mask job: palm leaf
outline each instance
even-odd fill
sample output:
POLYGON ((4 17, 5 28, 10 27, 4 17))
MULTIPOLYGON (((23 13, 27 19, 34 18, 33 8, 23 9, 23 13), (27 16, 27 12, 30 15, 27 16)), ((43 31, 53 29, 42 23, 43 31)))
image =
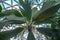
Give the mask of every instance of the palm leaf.
POLYGON ((36 14, 35 21, 39 22, 37 21, 43 21, 48 18, 52 16, 53 14, 57 12, 60 7, 60 3, 59 2, 57 3, 53 1, 51 2, 52 1, 48 2, 49 1, 45 2, 44 3, 42 9, 36 14), (38 15, 38 16, 37 17, 37 15, 38 15))
POLYGON ((31 18, 32 13, 31 12, 31 7, 30 3, 25 0, 26 1, 20 0, 19 1, 19 2, 22 7, 22 9, 20 6, 20 10, 24 16, 25 18, 26 16, 27 20, 30 20, 31 18))
POLYGON ((0 28, 1 30, 4 26, 9 27, 6 25, 13 24, 21 24, 25 23, 25 22, 18 20, 3 20, 5 21, 1 21, 0 24, 0 28))
POLYGON ((30 31, 28 35, 28 36, 27 40, 35 40, 35 38, 32 32, 30 31))
POLYGON ((23 30, 23 28, 19 28, 21 27, 17 28, 13 30, 0 32, 0 40, 6 40, 12 37, 18 36, 16 35, 23 30))
POLYGON ((19 17, 14 16, 16 15, 12 15, 8 16, 5 16, 5 19, 2 21, 0 21, 0 29, 2 29, 5 25, 12 24, 12 23, 17 24, 17 23, 21 24, 25 23, 26 19, 25 21, 25 18, 19 17))
POLYGON ((33 19, 36 15, 38 11, 36 7, 32 8, 32 21, 33 19))
POLYGON ((33 24, 38 25, 45 24, 49 24, 53 23, 49 18, 43 21, 39 21, 38 23, 38 21, 33 24))
POLYGON ((18 17, 14 15, 8 15, 10 16, 5 16, 5 19, 8 20, 19 20, 23 21, 27 20, 23 17, 18 17))
POLYGON ((13 10, 15 9, 11 10, 7 10, 0 13, 0 17, 8 16, 13 14, 17 16, 22 17, 21 13, 17 10, 13 10))
POLYGON ((57 29, 45 28, 41 27, 43 28, 37 28, 38 31, 43 34, 48 36, 52 37, 53 33, 54 34, 60 35, 60 30, 58 29, 57 29))

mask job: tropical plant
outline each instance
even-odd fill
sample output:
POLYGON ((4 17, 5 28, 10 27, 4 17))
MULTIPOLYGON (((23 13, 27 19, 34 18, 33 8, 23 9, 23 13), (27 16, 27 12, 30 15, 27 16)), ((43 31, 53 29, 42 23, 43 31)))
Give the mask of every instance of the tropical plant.
POLYGON ((18 24, 27 24, 21 27, 19 27, 13 30, 0 32, 0 40, 9 40, 9 38, 13 37, 17 35, 22 31, 23 31, 22 36, 25 30, 29 30, 27 31, 29 32, 27 40, 35 40, 35 38, 33 34, 33 30, 35 30, 35 29, 41 33, 52 38, 52 40, 59 40, 60 38, 55 37, 58 35, 60 35, 59 32, 60 34, 60 29, 50 28, 46 28, 42 27, 40 28, 36 28, 35 24, 36 25, 41 24, 43 22, 44 24, 44 21, 49 20, 47 21, 52 21, 50 22, 53 23, 52 20, 50 20, 48 19, 50 18, 59 10, 60 6, 60 2, 52 1, 45 1, 44 0, 43 5, 41 9, 41 10, 38 11, 35 7, 33 8, 31 8, 31 0, 27 0, 23 1, 24 0, 19 0, 19 6, 20 10, 15 9, 9 10, 4 11, 0 13, 0 17, 5 17, 5 19, 4 20, 0 22, 0 29, 1 29, 6 25, 11 24, 9 23, 13 24, 11 23, 18 24), (7 39, 5 39, 6 37, 7 39))

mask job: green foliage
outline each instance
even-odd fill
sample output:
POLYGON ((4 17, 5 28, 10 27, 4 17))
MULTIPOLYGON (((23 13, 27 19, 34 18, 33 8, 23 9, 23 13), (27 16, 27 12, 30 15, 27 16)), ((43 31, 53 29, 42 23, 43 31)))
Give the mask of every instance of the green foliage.
POLYGON ((0 40, 8 40, 9 38, 17 36, 17 34, 23 30, 23 28, 19 28, 21 27, 17 28, 13 30, 8 31, 0 32, 0 40))
POLYGON ((38 13, 37 17, 35 18, 35 21, 38 21, 39 22, 39 21, 43 21, 48 18, 51 17, 53 14, 56 13, 60 7, 60 3, 52 2, 50 1, 48 2, 48 1, 47 2, 44 2, 42 9, 38 13), (46 5, 46 4, 48 4, 46 5), (48 5, 48 6, 47 6, 48 5))
POLYGON ((35 38, 32 32, 29 32, 27 40, 35 40, 35 38))
POLYGON ((21 24, 26 23, 20 20, 3 20, 5 21, 1 21, 0 24, 0 28, 1 30, 4 26, 9 27, 6 25, 13 24, 21 24))
POLYGON ((24 8, 20 8, 21 11, 24 17, 28 18, 26 19, 30 21, 32 13, 31 10, 31 3, 27 2, 27 0, 23 1, 24 0, 19 0, 20 5, 24 8))
POLYGON ((2 8, 0 4, 0 13, 2 10, 2 8))
POLYGON ((11 10, 7 10, 0 13, 0 17, 2 17, 11 15, 15 15, 19 17, 19 16, 22 17, 22 16, 18 10, 13 10, 15 9, 11 10))
MULTIPOLYGON (((28 30, 29 33, 28 35, 28 39, 27 40, 35 40, 35 38, 32 31, 32 28, 35 28, 35 27, 32 26, 37 24, 37 25, 41 23, 51 23, 52 25, 51 28, 44 28, 42 27, 42 28, 36 28, 39 32, 45 35, 51 37, 51 40, 59 40, 60 38, 59 37, 60 37, 60 29, 54 28, 59 25, 58 24, 56 24, 56 21, 57 23, 60 23, 60 18, 59 18, 59 21, 56 20, 55 16, 58 16, 53 14, 56 14, 56 13, 59 9, 60 8, 60 2, 56 2, 56 1, 45 1, 45 2, 43 2, 43 6, 42 6, 41 10, 38 11, 37 8, 31 8, 31 1, 25 0, 24 2, 23 0, 19 0, 20 7, 19 8, 20 8, 20 10, 17 10, 15 9, 15 10, 7 10, 0 13, 0 17, 5 17, 5 19, 3 21, 0 21, 0 29, 2 29, 6 25, 10 24, 10 23, 18 24, 19 23, 19 24, 23 24, 26 23, 26 28, 25 25, 21 27, 24 28, 28 30), (53 19, 51 20, 51 19, 53 19), (31 30, 29 31, 29 30, 31 30), (54 15, 54 16, 53 16, 54 15), (57 37, 56 36, 57 36, 57 37)), ((20 28, 17 28, 18 29, 10 30, 10 31, 3 31, 3 32, 0 32, 0 38, 1 40, 9 40, 9 38, 13 37, 19 34, 18 33, 20 33, 23 29, 20 28), (5 37, 3 38, 3 37, 5 37), (7 38, 7 39, 6 39, 7 38)), ((60 14, 59 17, 60 17, 60 14)))

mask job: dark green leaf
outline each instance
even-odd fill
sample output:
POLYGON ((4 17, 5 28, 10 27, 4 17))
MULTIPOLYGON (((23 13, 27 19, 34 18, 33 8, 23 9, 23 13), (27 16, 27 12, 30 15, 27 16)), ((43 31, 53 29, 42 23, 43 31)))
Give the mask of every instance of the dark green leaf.
POLYGON ((45 24, 51 24, 53 22, 47 19, 45 21, 41 21, 33 23, 36 25, 45 24))
POLYGON ((43 34, 51 37, 53 33, 54 34, 58 34, 56 35, 60 34, 60 30, 59 29, 55 29, 47 28, 37 28, 38 31, 43 34))
POLYGON ((6 31, 0 32, 0 40, 5 40, 15 36, 18 36, 16 35, 24 29, 22 28, 18 27, 20 28, 13 29, 15 30, 6 31))
POLYGON ((2 8, 0 4, 0 13, 2 10, 2 8))
POLYGON ((21 13, 19 11, 15 10, 7 10, 5 11, 4 11, 0 13, 0 17, 12 15, 13 14, 17 16, 22 17, 21 13))
POLYGON ((53 1, 51 2, 52 1, 48 2, 49 1, 45 2, 44 3, 42 9, 37 13, 38 17, 37 15, 35 21, 43 21, 48 18, 52 16, 53 14, 57 12, 60 7, 60 3, 59 2, 57 3, 53 1))
POLYGON ((23 17, 20 11, 21 10, 13 10, 13 14, 14 14, 19 17, 23 17))
POLYGON ((18 20, 3 20, 5 21, 1 21, 0 24, 0 28, 1 30, 4 26, 8 27, 9 24, 21 24, 25 23, 25 22, 18 20))
POLYGON ((32 13, 31 12, 31 4, 27 2, 26 1, 26 0, 25 1, 21 0, 19 0, 19 2, 22 7, 22 9, 20 6, 20 10, 24 16, 25 18, 26 16, 27 20, 30 20, 31 18, 32 13))
POLYGON ((24 2, 25 0, 23 2, 23 0, 19 0, 20 5, 22 5, 23 9, 25 7, 25 3, 24 2))
POLYGON ((32 32, 30 31, 28 35, 28 36, 27 40, 36 40, 32 32))

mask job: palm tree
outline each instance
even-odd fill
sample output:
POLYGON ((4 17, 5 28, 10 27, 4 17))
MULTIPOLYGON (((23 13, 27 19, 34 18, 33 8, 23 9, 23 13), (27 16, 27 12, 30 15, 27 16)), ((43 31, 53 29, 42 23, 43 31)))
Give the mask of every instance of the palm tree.
MULTIPOLYGON (((19 6, 20 10, 14 9, 8 10, 1 12, 0 13, 0 17, 5 17, 5 19, 4 20, 0 22, 0 29, 2 29, 5 25, 12 24, 21 24, 19 25, 24 24, 26 24, 21 27, 19 27, 13 30, 0 32, 0 40, 10 40, 9 39, 10 38, 20 34, 22 36, 25 31, 28 30, 29 33, 28 36, 27 40, 35 40, 35 38, 33 32, 36 30, 41 33, 47 36, 51 37, 51 40, 59 40, 60 38, 55 37, 58 35, 60 35, 59 32, 60 34, 60 29, 56 29, 52 27, 53 28, 46 28, 42 27, 40 28, 36 28, 36 25, 38 25, 47 21, 48 20, 49 21, 54 25, 53 23, 55 22, 51 22, 53 21, 49 19, 59 10, 60 6, 60 2, 52 1, 44 1, 43 4, 42 8, 38 11, 35 7, 33 8, 31 8, 31 0, 27 0, 23 1, 24 0, 19 0, 19 6), (21 5, 21 6, 20 7, 20 5, 21 5), (22 32, 22 33, 21 34, 21 32, 22 32), (7 39, 6 39, 6 38, 7 38, 7 39)), ((21 40, 22 40, 22 39, 21 38, 21 40)))

